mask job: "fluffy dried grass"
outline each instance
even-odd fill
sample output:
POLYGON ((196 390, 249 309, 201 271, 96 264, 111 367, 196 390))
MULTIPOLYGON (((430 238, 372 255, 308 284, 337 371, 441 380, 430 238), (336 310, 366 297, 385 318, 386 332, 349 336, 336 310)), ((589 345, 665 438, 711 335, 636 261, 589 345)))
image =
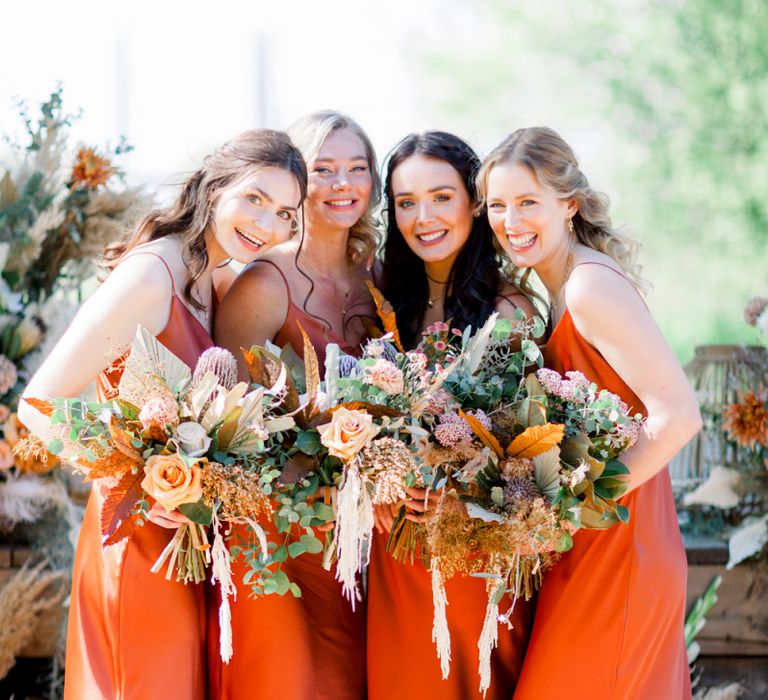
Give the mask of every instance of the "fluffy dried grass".
POLYGON ((64 572, 46 570, 48 562, 44 560, 33 566, 24 565, 0 590, 0 678, 5 677, 14 664, 19 652, 32 638, 41 615, 53 610, 61 604, 67 592, 67 577, 64 572))

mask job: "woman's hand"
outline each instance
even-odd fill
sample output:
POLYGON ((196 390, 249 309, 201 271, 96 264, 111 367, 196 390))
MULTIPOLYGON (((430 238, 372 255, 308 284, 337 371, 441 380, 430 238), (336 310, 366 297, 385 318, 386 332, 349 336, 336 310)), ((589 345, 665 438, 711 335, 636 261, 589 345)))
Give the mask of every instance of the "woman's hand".
POLYGON ((404 502, 406 509, 406 519, 419 523, 425 522, 438 503, 440 497, 440 493, 423 488, 408 488, 406 491, 408 495, 404 502))
MULTIPOLYGON (((306 502, 310 504, 321 499, 327 505, 331 506, 335 515, 337 508, 336 503, 338 490, 336 486, 320 486, 315 493, 307 497, 306 502)), ((320 532, 327 532, 332 530, 335 526, 335 519, 324 524, 313 528, 320 532)))
POLYGON ((169 511, 156 501, 147 514, 147 519, 151 522, 161 527, 168 529, 176 529, 190 523, 189 519, 177 510, 169 511))
POLYGON ((398 503, 374 505, 374 524, 378 533, 383 534, 388 534, 391 530, 398 512, 403 503, 403 502, 398 503))

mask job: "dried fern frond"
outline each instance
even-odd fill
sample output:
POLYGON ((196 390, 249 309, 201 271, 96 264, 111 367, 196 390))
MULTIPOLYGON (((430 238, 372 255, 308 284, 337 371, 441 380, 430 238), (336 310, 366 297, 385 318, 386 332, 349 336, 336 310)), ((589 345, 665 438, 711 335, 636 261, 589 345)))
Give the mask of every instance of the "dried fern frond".
POLYGON ((48 562, 44 560, 33 566, 23 566, 0 590, 0 678, 4 677, 13 666, 18 653, 33 637, 40 614, 51 611, 60 605, 67 592, 67 575, 62 571, 46 571, 48 562))

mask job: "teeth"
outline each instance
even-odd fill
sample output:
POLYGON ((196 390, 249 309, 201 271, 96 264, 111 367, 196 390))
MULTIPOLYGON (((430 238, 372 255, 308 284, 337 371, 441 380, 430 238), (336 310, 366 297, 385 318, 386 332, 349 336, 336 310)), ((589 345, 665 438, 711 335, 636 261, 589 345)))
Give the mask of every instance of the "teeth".
POLYGON ((443 236, 446 232, 446 230, 442 230, 433 233, 417 235, 418 238, 422 241, 429 242, 437 239, 443 236))
POLYGON ((508 239, 510 244, 513 248, 524 248, 532 244, 538 235, 534 233, 528 233, 530 234, 516 235, 508 235, 508 239))
POLYGON ((246 233, 239 228, 235 228, 236 232, 245 239, 253 245, 261 247, 264 243, 264 242, 246 233))
POLYGON ((352 204, 354 200, 348 199, 346 200, 341 200, 331 201, 327 203, 331 205, 332 206, 348 206, 352 204))

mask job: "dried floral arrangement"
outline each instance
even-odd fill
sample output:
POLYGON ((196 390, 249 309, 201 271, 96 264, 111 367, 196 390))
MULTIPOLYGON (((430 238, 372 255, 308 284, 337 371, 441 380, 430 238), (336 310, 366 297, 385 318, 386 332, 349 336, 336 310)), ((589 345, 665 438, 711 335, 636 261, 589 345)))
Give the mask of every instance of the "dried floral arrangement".
MULTIPOLYGON (((63 457, 90 480, 99 479, 107 486, 101 524, 104 545, 114 544, 129 536, 153 514, 166 519, 176 513, 178 526, 151 571, 158 572, 165 566, 167 579, 200 584, 210 572, 211 580, 221 586, 221 656, 227 662, 232 655, 229 596, 235 593, 231 570, 231 556, 224 540, 225 523, 247 524, 267 557, 267 537, 258 520, 271 514, 272 483, 279 474, 261 458, 268 448, 270 435, 293 428, 293 418, 272 415, 272 407, 280 402, 281 386, 249 388, 247 382, 238 382, 236 360, 228 350, 214 347, 203 352, 193 371, 141 326, 128 352, 120 362, 123 371, 118 385, 106 401, 94 402, 77 399, 25 399, 51 419, 50 424, 57 435, 46 448, 63 457)), ((30 437, 26 442, 31 451, 40 440, 30 437)), ((265 568, 262 579, 271 573, 265 568)))
POLYGON ((757 329, 759 345, 742 349, 738 353, 738 359, 743 369, 736 388, 737 401, 723 405, 704 430, 720 431, 735 452, 737 467, 715 466, 707 480, 682 499, 685 506, 702 505, 716 508, 727 514, 729 527, 725 527, 721 534, 728 539, 729 553, 728 569, 750 558, 765 558, 768 553, 768 298, 756 296, 749 300, 743 311, 745 323, 757 329))

